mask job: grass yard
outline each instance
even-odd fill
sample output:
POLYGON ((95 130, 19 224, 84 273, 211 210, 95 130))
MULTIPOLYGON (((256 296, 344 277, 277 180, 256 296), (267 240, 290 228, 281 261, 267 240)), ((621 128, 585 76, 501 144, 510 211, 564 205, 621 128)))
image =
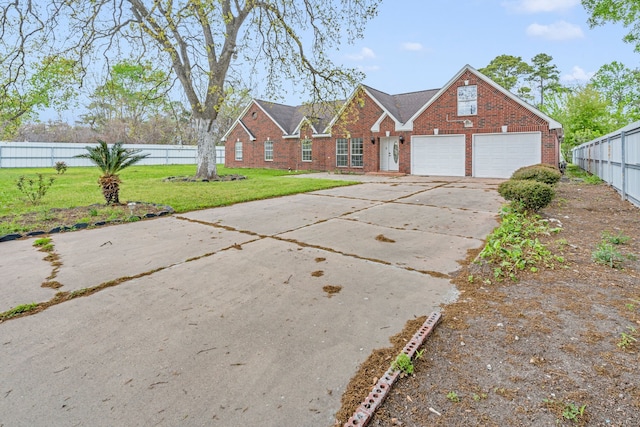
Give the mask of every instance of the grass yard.
MULTIPOLYGON (((171 206, 177 213, 299 193, 352 184, 344 181, 299 178, 293 179, 287 177, 295 172, 266 169, 228 169, 218 165, 219 175, 237 174, 247 176, 246 180, 219 182, 164 182, 163 179, 172 176, 189 176, 195 173, 195 165, 141 166, 135 165, 121 172, 120 201, 125 204, 132 201, 171 206)), ((63 174, 56 174, 55 168, 12 168, 0 170, 0 235, 9 233, 26 231, 25 227, 17 228, 12 225, 20 216, 36 212, 45 214, 53 208, 64 209, 106 203, 97 182, 101 171, 96 167, 75 167, 69 169, 63 174), (16 183, 21 175, 36 179, 38 172, 47 177, 52 176, 56 179, 39 204, 35 205, 27 201, 24 195, 19 190, 16 183)))

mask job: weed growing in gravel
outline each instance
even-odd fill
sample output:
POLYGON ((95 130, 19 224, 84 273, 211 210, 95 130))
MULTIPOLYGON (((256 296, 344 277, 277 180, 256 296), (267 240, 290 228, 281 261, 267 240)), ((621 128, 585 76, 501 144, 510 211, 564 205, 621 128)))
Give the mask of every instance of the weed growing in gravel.
POLYGON ((628 236, 623 235, 622 232, 619 232, 615 235, 609 233, 609 232, 606 231, 602 233, 602 239, 607 242, 615 245, 626 244, 630 239, 630 237, 628 236))
POLYGON ((450 391, 447 395, 446 397, 452 402, 459 402, 460 400, 459 396, 458 395, 455 391, 450 391))
POLYGON ((410 357, 404 353, 400 353, 392 363, 391 368, 394 370, 399 370, 404 373, 408 375, 413 374, 414 370, 414 366, 412 361, 410 357))
POLYGON ((554 257, 550 250, 543 245, 536 236, 543 233, 548 234, 550 230, 547 223, 538 216, 524 213, 505 207, 502 212, 502 224, 488 236, 486 245, 480 253, 479 257, 494 265, 494 277, 499 280, 506 277, 516 282, 516 271, 528 269, 535 273, 541 264, 547 267, 552 267, 554 261, 561 262, 565 261, 560 257, 554 257))
POLYGON ((626 327, 629 331, 629 333, 622 332, 621 337, 618 343, 617 342, 617 346, 623 349, 626 349, 632 346, 637 340, 634 335, 637 333, 637 329, 633 327, 626 327))
POLYGON ((565 419, 576 422, 578 422, 583 415, 587 405, 583 405, 579 407, 573 403, 565 404, 562 415, 565 419))
POLYGON ((592 254, 592 259, 597 263, 607 265, 612 268, 619 268, 624 260, 624 258, 620 252, 615 248, 613 244, 604 242, 600 242, 597 246, 595 251, 592 254))

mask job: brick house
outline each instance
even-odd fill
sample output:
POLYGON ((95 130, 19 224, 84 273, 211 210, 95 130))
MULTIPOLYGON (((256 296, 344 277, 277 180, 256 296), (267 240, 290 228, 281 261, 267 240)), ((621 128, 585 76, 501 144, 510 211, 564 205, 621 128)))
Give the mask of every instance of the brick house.
POLYGON ((225 167, 257 167, 299 170, 338 171, 348 173, 394 172, 418 175, 497 177, 507 178, 518 167, 540 163, 557 166, 559 162, 559 146, 563 134, 561 124, 500 86, 467 64, 443 88, 396 95, 390 95, 362 84, 332 117, 316 113, 305 114, 310 109, 252 100, 224 136, 226 153, 225 167))

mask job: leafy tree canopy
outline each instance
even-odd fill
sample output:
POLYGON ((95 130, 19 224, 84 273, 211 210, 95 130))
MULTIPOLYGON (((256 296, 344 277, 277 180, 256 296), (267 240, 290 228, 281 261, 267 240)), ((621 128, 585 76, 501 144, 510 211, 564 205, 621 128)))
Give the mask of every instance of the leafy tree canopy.
POLYGON ((640 52, 640 2, 637 0, 582 0, 582 4, 586 10, 590 14, 589 21, 590 27, 601 26, 608 22, 618 23, 622 23, 625 28, 629 28, 630 32, 624 36, 623 40, 628 43, 634 44, 635 51, 640 52))

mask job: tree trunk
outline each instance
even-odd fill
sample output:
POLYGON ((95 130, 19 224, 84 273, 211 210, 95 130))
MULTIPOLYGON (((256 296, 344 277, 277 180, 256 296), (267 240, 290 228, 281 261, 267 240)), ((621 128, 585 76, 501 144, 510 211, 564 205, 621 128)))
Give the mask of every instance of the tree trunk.
POLYGON ((211 131, 213 124, 213 120, 209 119, 199 118, 193 120, 193 125, 197 135, 198 144, 197 157, 197 169, 196 178, 210 180, 217 177, 216 150, 216 142, 211 131))

